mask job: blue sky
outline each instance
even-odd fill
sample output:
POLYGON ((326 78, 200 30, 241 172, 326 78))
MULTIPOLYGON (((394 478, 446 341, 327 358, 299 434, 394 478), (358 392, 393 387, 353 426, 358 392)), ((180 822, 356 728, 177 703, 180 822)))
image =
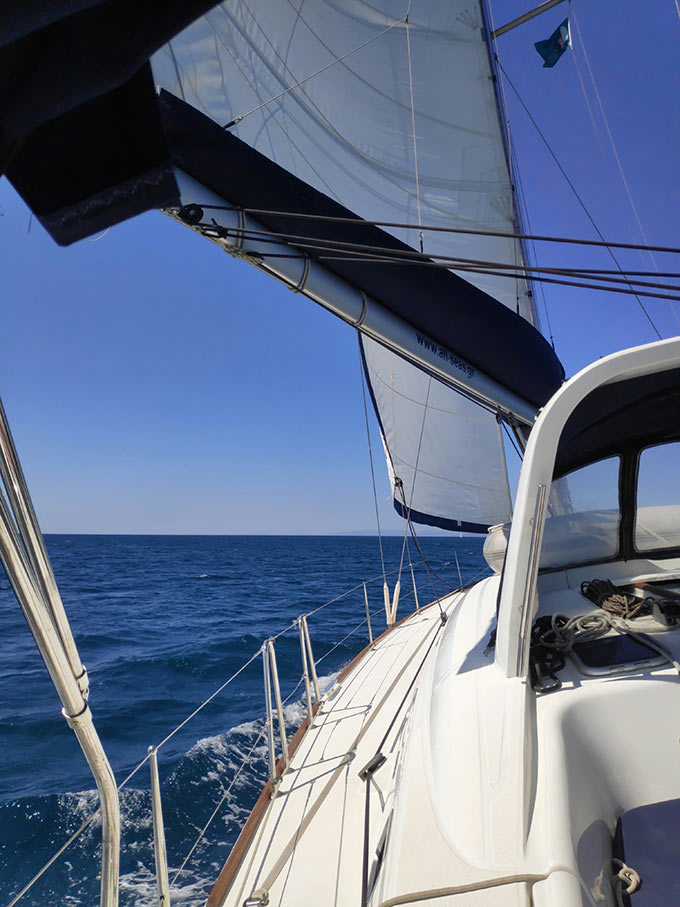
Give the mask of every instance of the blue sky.
MULTIPOLYGON (((0 388, 44 531, 50 532, 350 532, 375 526, 354 331, 317 307, 154 211, 116 227, 100 239, 58 249, 3 179, 0 183, 0 262, 3 277, 0 388)), ((605 235, 617 241, 642 240, 612 153, 573 23, 574 49, 551 70, 544 70, 532 42, 547 37, 568 12, 575 12, 616 147, 647 238, 652 243, 680 245, 680 192, 677 178, 680 21, 673 0, 608 2, 565 4, 500 39, 501 60, 605 235), (593 124, 579 80, 579 71, 589 93, 593 124)), ((570 374, 609 351, 655 339, 634 298, 545 286, 556 348, 570 374)), ((513 96, 508 94, 511 125, 533 232, 593 238, 594 232, 513 96)), ((545 265, 610 267, 606 253, 545 245, 538 258, 545 265)), ((378 439, 374 443, 383 525, 396 530, 401 525, 392 508, 378 439)), ((645 302, 664 337, 680 332, 676 315, 664 301, 645 302)), ((528 3, 494 2, 495 25, 526 10, 528 3)), ((678 259, 657 255, 659 269, 678 270, 678 259)), ((621 257, 631 267, 651 267, 636 253, 621 257)))

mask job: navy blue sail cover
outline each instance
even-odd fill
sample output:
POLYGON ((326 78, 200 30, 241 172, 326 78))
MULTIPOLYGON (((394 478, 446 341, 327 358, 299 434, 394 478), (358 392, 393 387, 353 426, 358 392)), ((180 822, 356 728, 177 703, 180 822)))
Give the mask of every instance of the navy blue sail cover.
POLYGON ((257 213, 257 219, 274 232, 307 238, 290 242, 321 261, 330 270, 377 301, 437 343, 453 351, 538 408, 548 400, 564 380, 564 369, 552 348, 538 330, 514 312, 462 278, 445 269, 406 261, 388 264, 357 259, 357 252, 349 248, 345 254, 337 243, 376 247, 393 255, 413 255, 412 248, 381 229, 367 222, 357 223, 355 214, 290 173, 183 101, 162 90, 160 106, 165 135, 177 166, 237 207, 271 213, 257 213), (347 219, 345 223, 290 216, 291 212, 347 219), (337 248, 331 253, 314 247, 318 245, 337 248))

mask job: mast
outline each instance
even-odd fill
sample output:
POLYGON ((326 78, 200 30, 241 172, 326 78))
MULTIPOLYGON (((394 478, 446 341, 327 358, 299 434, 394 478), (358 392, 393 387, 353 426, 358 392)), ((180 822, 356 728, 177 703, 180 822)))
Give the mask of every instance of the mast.
MULTIPOLYGON (((489 0, 480 0, 480 8, 483 24, 483 31, 493 83, 498 119, 511 186, 514 229, 515 233, 524 235, 528 233, 518 202, 515 173, 513 165, 508 113, 504 101, 501 78, 497 62, 497 56, 493 44, 497 36, 510 29, 505 27, 492 31, 490 27, 491 14, 488 5, 489 0)), ((531 323, 540 330, 533 279, 529 274, 523 279, 527 289, 528 303, 531 316, 531 323)), ((526 240, 522 238, 519 242, 523 261, 528 263, 530 259, 526 240)), ((549 0, 549 4, 542 4, 546 9, 563 0, 549 0)), ((511 27, 520 23, 519 19, 507 24, 511 27)), ((528 13, 525 17, 520 17, 522 22, 531 17, 528 13)), ((533 11, 533 15, 537 15, 544 9, 533 11)))

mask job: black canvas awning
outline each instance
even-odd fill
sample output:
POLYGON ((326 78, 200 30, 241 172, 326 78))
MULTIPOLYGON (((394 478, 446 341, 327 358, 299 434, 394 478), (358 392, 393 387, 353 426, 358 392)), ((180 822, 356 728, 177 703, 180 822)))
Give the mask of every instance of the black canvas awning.
POLYGON ((680 368, 665 371, 612 383, 598 388, 586 397, 576 408, 566 423, 559 445, 555 469, 556 478, 574 469, 600 459, 653 444, 680 439, 680 368))
POLYGON ((36 216, 58 243, 65 245, 146 210, 177 202, 178 193, 157 111, 156 95, 148 57, 198 16, 216 4, 211 0, 76 0, 27 0, 3 5, 0 9, 0 174, 5 173, 36 216))

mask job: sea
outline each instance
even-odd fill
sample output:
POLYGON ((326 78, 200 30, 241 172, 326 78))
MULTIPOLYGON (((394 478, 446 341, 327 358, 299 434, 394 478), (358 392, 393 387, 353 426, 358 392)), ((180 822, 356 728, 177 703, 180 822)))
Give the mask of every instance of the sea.
MULTIPOLYGON (((47 535, 47 548, 83 663, 88 669, 92 715, 119 784, 144 760, 149 746, 159 744, 253 656, 252 662, 160 747, 158 757, 173 905, 202 905, 267 777, 262 660, 258 653, 264 640, 273 636, 289 734, 305 717, 299 639, 293 620, 306 612, 320 684, 327 688, 342 667, 369 642, 362 582, 366 581, 374 635, 385 629, 380 548, 375 536, 214 536, 47 535)), ((59 702, 4 572, 0 578, 1 649, 0 672, 0 907, 7 907, 64 843, 98 808, 92 778, 74 737, 61 715, 59 702)), ((121 905, 147 907, 156 897, 149 768, 145 762, 122 789, 121 905)), ((98 903, 102 828, 96 818, 17 902, 21 905, 92 905, 98 903)), ((458 567, 464 584, 488 574, 479 538, 422 536, 419 541, 423 557, 410 542, 409 550, 421 607, 459 584, 458 567)), ((402 558, 403 538, 389 536, 381 540, 391 590, 402 558)), ((398 618, 416 607, 407 552, 404 557, 398 618)))

